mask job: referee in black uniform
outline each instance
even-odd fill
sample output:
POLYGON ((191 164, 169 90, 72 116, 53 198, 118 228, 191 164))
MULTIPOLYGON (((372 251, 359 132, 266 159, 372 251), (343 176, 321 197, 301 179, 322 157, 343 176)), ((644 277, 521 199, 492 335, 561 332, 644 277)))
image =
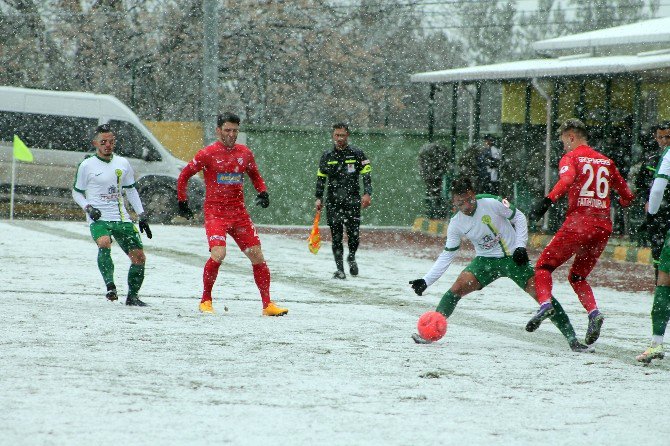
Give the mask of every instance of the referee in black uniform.
POLYGON ((371 203, 372 186, 370 173, 371 169, 370 161, 361 150, 348 143, 349 131, 347 124, 337 122, 333 127, 332 137, 334 142, 333 148, 325 151, 321 157, 317 174, 316 193, 316 209, 321 211, 325 185, 328 180, 328 186, 326 200, 326 208, 327 222, 331 230, 332 242, 332 248, 337 268, 333 277, 337 279, 345 279, 343 259, 343 234, 345 228, 347 233, 349 250, 347 258, 350 274, 354 276, 358 275, 358 267, 355 259, 355 255, 359 245, 359 232, 361 208, 367 208, 371 203), (361 198, 359 177, 363 178, 364 193, 361 198))

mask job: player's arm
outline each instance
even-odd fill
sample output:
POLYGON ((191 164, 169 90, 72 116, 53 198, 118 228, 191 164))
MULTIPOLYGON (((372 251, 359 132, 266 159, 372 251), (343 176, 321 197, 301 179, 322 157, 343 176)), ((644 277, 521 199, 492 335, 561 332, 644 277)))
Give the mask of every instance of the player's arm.
POLYGON ((649 200, 648 213, 652 215, 656 214, 660 207, 663 197, 665 189, 670 178, 670 152, 666 151, 657 169, 656 175, 649 194, 649 200))
POLYGON ((421 295, 427 288, 438 280, 446 271, 452 262, 460 245, 460 240, 463 233, 456 228, 454 224, 449 224, 447 231, 447 238, 443 252, 438 257, 429 271, 423 278, 414 280, 409 282, 411 286, 417 295, 421 295))
POLYGON ((254 203, 263 208, 269 207, 270 203, 269 194, 267 191, 267 187, 260 173, 253 154, 250 150, 249 152, 249 160, 246 167, 247 174, 251 180, 254 187, 258 193, 254 203))
POLYGON ((372 191, 371 172, 372 168, 369 160, 361 150, 358 156, 360 156, 359 163, 359 174, 362 176, 364 189, 364 194, 370 196, 372 195, 372 191))
POLYGON ((610 181, 614 189, 619 195, 619 202, 621 206, 626 207, 630 205, 635 198, 635 196, 629 187, 627 183, 616 167, 617 166, 613 166, 613 171, 610 175, 610 181))
POLYGON ((122 187, 125 194, 129 202, 136 214, 140 215, 144 213, 144 209, 138 192, 135 186, 134 170, 128 161, 127 165, 127 169, 122 179, 122 187))
POLYGON ((258 193, 263 193, 267 191, 267 187, 261 175, 254 157, 253 153, 249 152, 249 160, 247 166, 247 174, 251 180, 254 187, 258 193))
POLYGON ((559 179, 547 196, 550 200, 554 203, 560 198, 567 193, 570 187, 575 181, 577 174, 576 168, 572 162, 572 158, 567 157, 563 157, 559 165, 559 179))
POLYGON ((510 221, 515 231, 515 245, 511 247, 513 248, 512 258, 518 264, 522 265, 528 263, 529 260, 526 247, 528 239, 528 223, 525 215, 511 203, 505 199, 500 198, 497 202, 498 204, 494 208, 497 213, 510 221))
POLYGON ((90 216, 93 221, 97 221, 102 215, 100 210, 91 205, 86 197, 85 192, 87 185, 85 167, 80 163, 76 173, 72 191, 72 196, 75 202, 90 216))
POLYGON ((499 215, 509 220, 515 230, 516 245, 511 248, 515 249, 520 247, 525 249, 528 239, 528 222, 525 214, 518 209, 511 203, 507 200, 501 198, 500 200, 496 200, 496 204, 494 208, 499 215))
POLYGON ((559 165, 559 179, 547 196, 537 201, 533 206, 528 215, 528 218, 532 221, 536 221, 540 219, 552 205, 554 203, 567 192, 576 179, 577 174, 576 169, 572 162, 571 158, 564 156, 559 165))
POLYGON ((188 201, 187 190, 188 180, 198 172, 204 168, 206 155, 201 149, 195 156, 181 171, 177 180, 177 188, 178 210, 179 215, 185 218, 189 219, 193 217, 193 212, 188 205, 188 201))
POLYGON ((324 195, 325 185, 328 177, 329 171, 327 161, 328 163, 328 158, 327 153, 329 152, 324 152, 319 162, 319 166, 317 172, 317 176, 315 196, 317 200, 322 200, 324 195))
POLYGON ((188 180, 204 168, 205 162, 205 156, 203 151, 199 151, 191 161, 183 168, 178 177, 177 182, 177 198, 179 202, 185 202, 188 200, 187 191, 188 180))

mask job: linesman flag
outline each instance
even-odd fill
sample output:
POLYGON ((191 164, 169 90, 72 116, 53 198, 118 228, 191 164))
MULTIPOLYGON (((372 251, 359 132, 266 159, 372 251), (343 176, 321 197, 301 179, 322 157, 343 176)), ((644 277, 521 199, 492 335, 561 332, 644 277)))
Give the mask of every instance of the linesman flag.
POLYGON ((33 155, 24 142, 20 139, 18 135, 14 135, 13 144, 13 155, 14 159, 21 161, 28 162, 33 162, 33 155))
POLYGON ((321 212, 322 211, 318 210, 315 216, 312 229, 310 235, 308 239, 308 245, 309 251, 313 254, 317 254, 319 250, 321 245, 321 241, 319 229, 319 224, 321 212))

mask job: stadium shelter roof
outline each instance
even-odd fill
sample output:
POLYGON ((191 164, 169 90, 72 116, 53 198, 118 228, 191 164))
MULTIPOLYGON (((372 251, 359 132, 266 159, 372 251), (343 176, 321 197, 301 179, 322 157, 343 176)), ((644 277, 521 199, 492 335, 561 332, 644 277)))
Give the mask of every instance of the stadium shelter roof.
POLYGON ((620 26, 538 41, 532 44, 533 50, 540 51, 571 50, 589 48, 599 48, 611 46, 650 45, 670 43, 670 17, 663 17, 620 26))
POLYGON ((418 73, 411 76, 411 82, 435 83, 470 82, 490 80, 504 80, 594 75, 636 73, 654 71, 670 67, 670 50, 665 50, 658 52, 642 53, 635 55, 592 57, 587 55, 545 59, 534 59, 437 71, 418 73))

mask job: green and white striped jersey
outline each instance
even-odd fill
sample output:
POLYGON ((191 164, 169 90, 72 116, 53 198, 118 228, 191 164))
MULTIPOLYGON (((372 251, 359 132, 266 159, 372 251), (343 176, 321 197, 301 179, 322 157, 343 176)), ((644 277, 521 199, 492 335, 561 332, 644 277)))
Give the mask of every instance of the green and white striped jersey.
POLYGON ((653 215, 657 213, 662 203, 664 191, 670 178, 670 146, 664 149, 664 152, 658 164, 650 192, 649 199, 648 213, 653 215))
MULTIPOLYGON (((101 220, 110 221, 131 221, 130 216, 125 206, 122 193, 123 189, 135 188, 134 172, 129 162, 124 158, 114 154, 109 161, 101 159, 97 156, 92 156, 81 162, 77 170, 73 187, 74 191, 85 195, 87 203, 100 210, 102 214, 101 220)), ((87 221, 93 222, 87 214, 87 221)), ((134 209, 139 213, 141 209, 134 209)))
POLYGON ((447 230, 447 236, 444 250, 424 279, 429 286, 439 279, 449 266, 455 256, 455 252, 459 249, 462 237, 469 239, 474 245, 476 256, 495 258, 510 257, 517 247, 525 247, 528 239, 527 219, 523 213, 518 210, 505 199, 491 195, 477 195, 477 207, 473 216, 468 216, 459 211, 451 218, 447 230))

